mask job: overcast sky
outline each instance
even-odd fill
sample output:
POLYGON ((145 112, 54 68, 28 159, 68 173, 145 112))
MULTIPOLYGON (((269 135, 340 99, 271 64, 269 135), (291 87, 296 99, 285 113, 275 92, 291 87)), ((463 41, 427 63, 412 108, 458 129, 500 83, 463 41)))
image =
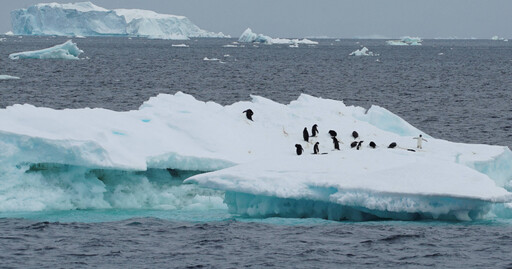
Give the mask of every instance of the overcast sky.
MULTIPOLYGON (((375 37, 392 38, 408 35, 426 38, 453 37, 466 38, 472 37, 488 39, 495 35, 512 39, 512 1, 506 0, 347 0, 176 0, 94 0, 94 4, 108 9, 119 8, 130 8, 147 9, 162 13, 186 16, 201 28, 209 31, 222 32, 236 38, 249 26, 254 32, 276 37, 304 37, 321 36, 349 38, 354 37, 375 37)), ((10 16, 9 12, 14 9, 25 8, 36 3, 45 2, 53 2, 68 3, 73 1, 0 0, 0 33, 11 31, 10 16)))

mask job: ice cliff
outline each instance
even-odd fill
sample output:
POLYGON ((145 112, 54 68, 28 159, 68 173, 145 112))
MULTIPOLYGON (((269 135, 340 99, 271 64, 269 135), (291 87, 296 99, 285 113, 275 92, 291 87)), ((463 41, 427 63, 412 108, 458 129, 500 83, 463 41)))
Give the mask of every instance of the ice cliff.
POLYGON ((343 102, 303 95, 286 106, 255 95, 251 100, 224 106, 211 102, 202 102, 189 95, 180 92, 173 95, 161 94, 145 102, 138 110, 119 112, 103 109, 73 109, 57 110, 29 105, 13 105, 0 111, 0 210, 31 210, 128 207, 176 208, 204 203, 219 209, 219 200, 224 202, 232 213, 247 216, 317 217, 336 220, 401 219, 444 219, 467 220, 484 218, 495 206, 512 201, 511 194, 506 190, 512 178, 512 155, 508 147, 454 143, 425 135, 424 149, 413 151, 417 142, 412 138, 422 132, 385 108, 373 106, 369 109, 347 106, 343 102), (304 127, 310 129, 313 124, 318 124, 320 133, 306 142, 301 138, 304 127), (359 151, 350 147, 354 129, 358 132, 363 145, 359 151), (341 143, 341 151, 335 151, 328 130, 335 130, 341 143), (247 120, 242 112, 250 107, 254 112, 253 121, 247 120), (306 151, 300 156, 296 156, 294 144, 301 144, 306 151), (311 155, 314 142, 319 142, 321 155, 311 155), (220 193, 215 199, 205 198, 208 191, 220 193), (180 202, 182 197, 196 197, 192 201, 180 202), (399 145, 393 149, 386 148, 392 141, 399 145), (369 141, 375 141, 377 148, 368 147, 369 141), (179 185, 183 180, 194 185, 179 185))
POLYGON ((298 39, 293 39, 273 38, 260 34, 253 33, 251 29, 247 28, 242 34, 239 38, 239 42, 251 43, 274 44, 280 44, 297 45, 299 44, 314 45, 318 44, 318 42, 305 39, 300 40, 298 39))
POLYGON ((11 21, 14 34, 19 35, 48 35, 71 36, 128 36, 167 39, 187 39, 191 37, 227 37, 220 33, 212 33, 201 29, 184 16, 161 14, 152 11, 135 9, 122 9, 110 10, 97 6, 90 2, 82 2, 71 4, 47 3, 33 5, 25 9, 18 9, 11 12, 11 21))

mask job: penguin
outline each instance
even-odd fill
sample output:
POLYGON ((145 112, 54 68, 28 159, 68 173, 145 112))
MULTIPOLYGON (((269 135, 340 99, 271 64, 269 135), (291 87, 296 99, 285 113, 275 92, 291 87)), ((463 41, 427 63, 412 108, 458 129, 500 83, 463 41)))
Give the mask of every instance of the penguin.
POLYGON ((351 148, 355 148, 358 144, 358 143, 359 142, 355 141, 350 144, 351 148))
POLYGON ((374 149, 376 148, 376 145, 372 140, 369 144, 370 147, 374 149))
POLYGON ((318 131, 317 124, 314 124, 312 127, 312 135, 311 135, 312 137, 316 137, 319 132, 318 131))
POLYGON ((329 133, 331 137, 336 137, 337 135, 336 131, 332 130, 329 130, 328 134, 329 133))
POLYGON ((391 149, 396 147, 397 145, 397 143, 396 142, 392 142, 388 147, 388 148, 392 148, 391 149))
POLYGON ((301 155, 302 154, 304 150, 302 146, 299 144, 295 144, 296 150, 297 155, 301 155))
POLYGON ((365 141, 359 141, 358 145, 357 145, 356 149, 359 150, 362 145, 362 143, 365 141))
POLYGON ((303 137, 304 141, 309 142, 309 134, 306 126, 303 131, 303 137))
POLYGON ((319 143, 320 142, 316 142, 313 149, 314 151, 313 155, 314 154, 319 154, 319 145, 318 147, 319 143))
POLYGON ((242 112, 247 114, 246 115, 247 119, 251 120, 252 121, 253 121, 252 117, 254 113, 251 109, 248 109, 242 112))
POLYGON ((332 137, 333 142, 334 146, 335 151, 336 150, 340 150, 339 146, 339 142, 336 137, 332 137))
POLYGON ((355 140, 356 139, 359 137, 359 134, 355 131, 352 132, 352 136, 355 140))

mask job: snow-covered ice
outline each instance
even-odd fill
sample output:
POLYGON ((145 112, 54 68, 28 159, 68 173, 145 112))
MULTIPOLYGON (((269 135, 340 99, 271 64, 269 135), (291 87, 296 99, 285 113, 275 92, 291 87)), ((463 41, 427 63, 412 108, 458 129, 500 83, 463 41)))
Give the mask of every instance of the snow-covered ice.
POLYGON ((58 59, 75 60, 79 60, 78 56, 84 52, 78 48, 76 44, 71 41, 73 40, 69 40, 65 42, 65 43, 48 48, 40 50, 15 53, 10 54, 9 58, 13 60, 22 59, 58 59))
POLYGON ((186 44, 173 44, 170 46, 174 47, 178 47, 187 48, 190 46, 186 44))
POLYGON ((408 36, 404 37, 400 40, 390 40, 385 42, 389 45, 399 46, 412 45, 421 45, 422 41, 422 39, 418 37, 411 37, 408 36))
POLYGON ((359 50, 354 51, 349 54, 349 56, 379 56, 379 54, 374 54, 373 52, 369 51, 369 49, 365 47, 364 47, 359 50))
MULTIPOLYGON (((262 97, 252 96, 252 101, 244 101, 225 106, 210 102, 202 102, 189 95, 179 92, 174 95, 161 94, 146 101, 138 110, 119 112, 102 109, 73 109, 57 110, 29 105, 14 105, 0 110, 0 174, 22 174, 27 164, 35 164, 49 172, 54 165, 64 165, 88 171, 86 175, 100 171, 153 171, 150 169, 172 169, 203 172, 184 181, 225 193, 224 200, 231 212, 251 216, 314 217, 361 220, 379 218, 405 219, 432 218, 465 220, 482 218, 495 204, 512 201, 511 195, 505 188, 512 178, 512 152, 506 147, 455 143, 434 138, 424 134, 428 141, 424 143, 424 149, 412 152, 417 142, 412 138, 423 132, 382 107, 374 106, 367 110, 361 107, 345 106, 343 102, 303 95, 286 106, 262 97), (312 144, 302 141, 302 130, 318 123, 320 134, 310 140, 320 142, 320 151, 327 155, 312 155, 312 144), (356 129, 364 143, 361 150, 350 149, 351 134, 356 129), (326 132, 331 129, 336 130, 342 143, 340 151, 333 151, 332 140, 326 132), (242 112, 250 107, 254 112, 253 121, 247 120, 242 112), (301 144, 306 151, 300 156, 295 155, 295 144, 301 144), (399 146, 393 150, 386 147, 393 141, 399 146), (377 145, 376 150, 366 146, 373 140, 377 145)), ((0 188, 23 188, 22 181, 0 182, 0 188)), ((8 196, 10 205, 27 202, 8 196)), ((98 186, 89 186, 95 190, 95 195, 100 196, 103 189, 98 186)), ((57 193, 51 195, 57 202, 57 193)))
POLYGON ((16 79, 20 79, 19 77, 7 75, 0 75, 0 80, 5 80, 16 79))
POLYGON ((209 32, 201 29, 190 21, 187 17, 157 13, 149 10, 131 9, 120 9, 110 10, 97 6, 90 2, 81 2, 72 4, 47 3, 37 4, 24 9, 18 9, 11 12, 11 20, 14 34, 21 35, 47 35, 70 36, 100 36, 104 35, 115 36, 132 36, 163 39, 187 39, 191 37, 228 37, 221 33, 209 32))
POLYGON ((293 45, 295 48, 299 44, 313 45, 317 45, 319 43, 318 42, 307 39, 293 39, 273 38, 260 34, 253 33, 251 29, 247 28, 242 34, 239 38, 239 42, 251 43, 274 44, 284 44, 293 45))

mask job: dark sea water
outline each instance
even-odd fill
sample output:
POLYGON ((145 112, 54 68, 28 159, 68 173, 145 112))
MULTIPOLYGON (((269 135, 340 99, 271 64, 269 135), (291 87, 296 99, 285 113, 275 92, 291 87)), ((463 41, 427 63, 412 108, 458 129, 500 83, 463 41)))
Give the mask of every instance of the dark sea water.
MULTIPOLYGON (((0 74, 19 76, 20 80, 0 80, 0 107, 23 103, 60 109, 68 108, 99 107, 120 111, 136 109, 147 99, 160 93, 186 92, 201 100, 229 104, 242 100, 249 100, 251 94, 263 96, 285 104, 294 100, 302 93, 344 101, 348 105, 368 106, 375 104, 386 108, 433 137, 466 143, 480 143, 512 146, 512 44, 508 42, 484 40, 425 40, 422 46, 386 46, 384 40, 319 40, 319 45, 293 48, 283 45, 229 48, 222 47, 235 39, 204 39, 185 41, 172 41, 122 38, 95 38, 73 39, 84 52, 80 61, 39 60, 12 61, 8 57, 9 53, 45 48, 64 42, 65 38, 39 37, 8 37, 0 43, 0 74), (348 57, 349 53, 362 45, 381 55, 374 57, 348 57), (170 45, 187 43, 190 48, 177 48, 170 45), (222 61, 203 61, 204 57, 217 58, 222 61)), ((506 219, 491 219, 479 222, 406 222, 390 221, 368 222, 336 222, 313 219, 244 219, 220 209, 211 211, 140 210, 36 212, 0 212, 0 267, 43 268, 120 267, 237 268, 243 267, 308 268, 438 267, 447 268, 512 268, 512 223, 506 219)))

